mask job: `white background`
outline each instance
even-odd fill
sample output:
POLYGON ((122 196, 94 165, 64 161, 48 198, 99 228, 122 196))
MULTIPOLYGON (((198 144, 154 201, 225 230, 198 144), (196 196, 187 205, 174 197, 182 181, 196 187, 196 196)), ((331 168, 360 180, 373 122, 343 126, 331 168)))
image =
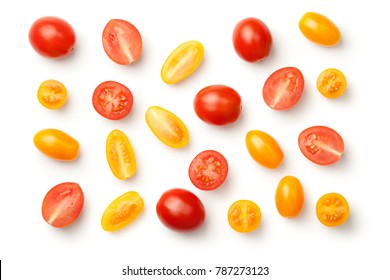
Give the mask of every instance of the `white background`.
MULTIPOLYGON (((0 255, 3 279, 126 279, 121 273, 126 266, 156 268, 168 267, 203 268, 214 271, 203 277, 180 277, 196 279, 217 279, 215 266, 269 266, 271 275, 251 279, 319 279, 388 278, 389 227, 388 132, 389 109, 388 74, 389 55, 388 28, 390 24, 385 1, 370 1, 368 5, 358 1, 313 0, 233 1, 20 1, 2 1, 0 18, 1 114, 0 255), (164 191, 176 187, 189 189, 200 197, 207 211, 206 222, 200 230, 190 233, 178 233, 167 229, 160 223, 155 212, 156 201, 164 191), (28 30, 35 20, 48 14, 65 18, 77 32, 76 51, 67 59, 51 60, 40 57, 28 43, 28 30), (192 105, 193 98, 200 89, 211 84, 226 84, 236 89, 242 97, 243 109, 240 121, 228 127, 217 127, 205 124, 195 114, 192 105), (85 205, 81 216, 71 227, 56 230, 45 223, 40 213, 43 197, 52 186, 65 181, 79 182, 84 192, 85 205), (114 17, 131 21, 141 31, 144 47, 141 60, 130 66, 115 65, 104 53, 101 42, 101 33, 106 23, 114 17), (302 156, 298 148, 297 137, 302 130, 311 125, 327 125, 338 131, 345 140, 345 155, 336 165, 326 167, 315 165, 302 156), (261 92, 264 81, 273 71, 286 66, 297 66, 304 75, 306 84, 303 96, 298 105, 288 112, 271 111, 263 102, 261 92), (251 65, 237 57, 232 44, 232 31, 237 21, 250 16, 258 17, 267 24, 273 36, 272 54, 262 62, 251 65), (203 149, 216 149, 225 155, 230 165, 229 179, 221 188, 212 192, 203 192, 192 186, 187 174, 188 165, 194 156, 203 149), (96 114, 91 103, 92 92, 99 83, 106 80, 115 80, 128 86, 133 93, 135 101, 131 114, 121 121, 109 121, 96 114), (148 128, 144 119, 145 110, 151 105, 159 105, 177 114, 188 126, 191 138, 189 146, 180 150, 172 149, 159 142, 148 128), (205 56, 199 70, 178 85, 165 85, 160 77, 160 70, 168 54, 180 44, 189 40, 198 40, 205 46, 205 56), (117 127, 127 134, 135 150, 137 159, 137 175, 127 181, 119 181, 110 172, 105 156, 105 141, 109 132, 117 127), (145 203, 144 211, 134 223, 115 233, 104 232, 100 224, 101 215, 111 201, 128 190, 135 190, 143 196, 145 203), (34 147, 32 139, 37 130, 50 127, 64 130, 81 142, 80 158, 73 162, 58 162, 45 157, 34 147), (299 18, 307 11, 320 12, 332 19, 342 31, 342 42, 335 48, 326 48, 315 45, 302 36, 298 27, 299 18), (266 131, 277 139, 285 154, 285 162, 276 170, 265 169, 250 158, 245 146, 245 135, 251 128, 266 131), (285 175, 297 175, 304 187, 306 200, 300 216, 292 220, 281 218, 274 205, 274 193, 278 182, 285 175), (328 228, 319 223, 315 215, 315 205, 318 198, 328 192, 339 192, 349 200, 351 212, 349 221, 340 228, 328 228), (249 234, 240 234, 230 228, 226 219, 228 207, 237 199, 251 199, 261 206, 263 217, 260 229, 249 234), (348 91, 338 100, 325 99, 316 91, 315 82, 319 72, 330 67, 341 69, 348 79, 348 91), (69 98, 65 107, 54 112, 39 105, 36 95, 39 84, 46 79, 56 79, 63 82, 68 90, 69 98)), ((153 279, 145 276, 133 279, 153 279)), ((246 279, 243 275, 234 279, 246 279)))

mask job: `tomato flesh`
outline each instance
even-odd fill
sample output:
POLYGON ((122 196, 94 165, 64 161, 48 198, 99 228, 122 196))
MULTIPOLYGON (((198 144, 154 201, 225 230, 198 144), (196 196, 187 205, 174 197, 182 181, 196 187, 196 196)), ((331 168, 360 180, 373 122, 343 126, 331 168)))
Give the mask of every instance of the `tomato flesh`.
POLYGON ((123 65, 127 65, 131 64, 135 62, 141 57, 142 51, 142 38, 137 28, 132 24, 124 20, 118 19, 111 19, 104 28, 102 36, 102 41, 104 50, 110 59, 116 63, 123 65))
POLYGON ((311 161, 317 164, 322 165, 328 165, 332 164, 336 162, 340 159, 344 152, 344 143, 343 139, 338 132, 328 127, 324 126, 314 126, 306 129, 299 134, 298 141, 299 147, 304 156, 311 161))
POLYGON ((329 68, 321 72, 317 79, 316 85, 319 92, 324 96, 328 98, 337 98, 343 95, 345 91, 347 86, 347 82, 345 77, 343 73, 339 70, 334 68, 329 68))
POLYGON ((224 182, 228 174, 228 165, 227 161, 224 156, 220 153, 216 151, 212 150, 205 150, 195 156, 191 163, 189 167, 189 175, 190 179, 194 186, 202 190, 213 190, 221 186, 224 182))
POLYGON ((260 226, 261 220, 262 214, 261 216, 261 211, 258 205, 254 202, 250 200, 238 200, 232 204, 229 208, 228 213, 228 221, 231 228, 238 232, 244 233, 251 232, 255 230, 260 226))
POLYGON ((279 213, 282 217, 291 218, 297 217, 303 207, 304 199, 304 193, 302 185, 298 178, 291 176, 284 176, 280 181, 277 187, 275 195, 275 199, 276 207, 279 213))
POLYGON ((50 189, 47 194, 46 194, 42 204, 42 215, 45 221, 52 226, 58 228, 62 228, 71 225, 79 216, 83 208, 84 202, 84 196, 82 190, 78 184, 70 182, 66 182, 57 185, 50 189))
POLYGON ((328 193, 320 197, 316 205, 316 214, 318 219, 322 224, 326 226, 333 227, 339 226, 343 224, 347 221, 350 212, 349 205, 346 199, 341 194, 335 193, 328 193))
POLYGON ((46 108, 51 109, 57 109, 61 107, 66 103, 67 99, 67 91, 64 85, 60 82, 56 80, 47 80, 43 82, 42 82, 38 90, 37 96, 40 103, 40 104, 46 108))
POLYGON ((301 97, 304 89, 304 78, 300 70, 294 67, 286 67, 278 70, 273 73, 269 76, 264 84, 263 89, 263 98, 266 104, 271 108, 277 110, 286 110, 290 109, 297 104, 301 97))

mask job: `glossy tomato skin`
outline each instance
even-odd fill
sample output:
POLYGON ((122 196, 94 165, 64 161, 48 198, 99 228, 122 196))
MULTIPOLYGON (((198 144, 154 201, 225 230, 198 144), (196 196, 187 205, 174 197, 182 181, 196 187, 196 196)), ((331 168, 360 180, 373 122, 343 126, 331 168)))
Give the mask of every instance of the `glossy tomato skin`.
POLYGON ((282 111, 290 109, 296 105, 300 99, 303 93, 304 89, 304 79, 303 75, 299 69, 294 67, 285 67, 279 69, 271 74, 267 79, 263 87, 263 98, 265 102, 269 107, 273 109, 282 111))
POLYGON ((68 161, 75 160, 79 154, 79 145, 78 141, 71 136, 61 130, 48 128, 38 131, 33 138, 34 144, 40 152, 41 151, 44 155, 57 160, 68 161))
POLYGON ((307 128, 300 133, 298 137, 298 144, 301 151, 306 158, 315 163, 321 165, 329 165, 333 164, 339 160, 342 156, 344 152, 344 141, 340 134, 336 131, 326 126, 314 126, 307 128))
POLYGON ((158 217, 163 224, 169 229, 177 231, 192 231, 197 229, 204 223, 205 217, 205 209, 203 204, 199 198, 196 195, 189 191, 184 189, 177 188, 175 189, 171 189, 164 192, 158 201, 156 207, 158 217))
POLYGON ((42 203, 42 215, 45 221, 52 226, 57 228, 61 228, 66 227, 72 224, 79 216, 82 211, 84 203, 84 195, 82 190, 79 184, 71 182, 65 182, 57 185, 50 189, 47 194, 46 194, 42 203))
POLYGON ((67 91, 64 85, 60 82, 56 80, 47 80, 43 82, 42 82, 38 90, 37 97, 41 105, 49 109, 56 109, 60 108, 66 103, 67 99, 67 91))
POLYGON ((32 25, 29 31, 29 40, 32 46, 36 52, 45 57, 50 58, 61 58, 67 56, 73 52, 76 41, 76 35, 74 30, 70 24, 61 18, 50 16, 37 19, 32 25))
POLYGON ((229 168, 228 163, 226 159, 222 154, 217 151, 213 150, 205 150, 196 155, 192 161, 189 167, 189 176, 191 181, 196 188, 203 190, 213 190, 219 188, 225 181, 227 177, 229 168))
POLYGON ((284 176, 280 181, 277 187, 275 195, 275 199, 276 207, 279 213, 282 217, 289 218, 294 218, 298 216, 303 206, 304 202, 304 192, 303 187, 299 179, 293 176, 284 176))
POLYGON ((233 33, 233 43, 235 50, 239 57, 248 62, 252 63, 260 61, 266 58, 269 54, 271 50, 272 44, 272 38, 270 30, 264 22, 256 18, 251 17, 241 20, 235 27, 233 33))
POLYGON ((347 86, 347 82, 346 78, 343 73, 339 70, 334 68, 330 68, 323 70, 320 74, 317 79, 316 85, 318 90, 324 97, 331 98, 337 98, 343 95, 346 90, 347 86))
POLYGON ((223 85, 212 85, 204 88, 198 92, 194 99, 193 105, 196 113, 199 118, 205 122, 209 124, 221 126, 232 124, 238 120, 241 114, 242 105, 241 98, 237 91, 230 87, 223 85))
POLYGON ((340 226, 346 222, 349 218, 350 210, 348 202, 345 197, 338 193, 327 193, 320 197, 316 205, 316 214, 319 221, 324 225, 330 227, 335 227, 340 226))
POLYGON ((94 91, 92 98, 92 102, 93 106, 97 113, 98 113, 105 118, 112 120, 119 120, 125 118, 130 112, 133 106, 133 102, 134 102, 132 93, 129 88, 122 84, 115 81, 105 81, 98 85, 94 91))
POLYGON ((102 41, 104 50, 110 59, 116 63, 122 65, 128 65, 136 62, 141 56, 143 47, 141 34, 135 26, 129 22, 121 19, 111 19, 106 25, 103 31, 102 37, 102 41))
POLYGON ((260 208, 256 203, 250 200, 237 200, 229 207, 228 214, 228 221, 231 228, 238 232, 245 233, 251 232, 255 230, 260 226, 262 215, 260 208))

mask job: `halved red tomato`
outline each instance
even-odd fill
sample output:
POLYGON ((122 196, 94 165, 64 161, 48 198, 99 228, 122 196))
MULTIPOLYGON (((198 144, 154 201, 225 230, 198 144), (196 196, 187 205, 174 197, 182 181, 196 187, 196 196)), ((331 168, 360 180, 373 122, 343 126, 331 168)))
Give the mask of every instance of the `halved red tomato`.
POLYGON ((226 179, 228 172, 228 165, 227 161, 224 156, 220 153, 216 151, 212 150, 205 150, 198 154, 192 161, 189 167, 189 175, 190 179, 194 186, 202 190, 213 190, 219 187, 223 184, 226 179))
POLYGON ((313 126, 306 129, 299 134, 298 141, 299 147, 304 156, 314 163, 321 165, 328 165, 332 164, 336 162, 340 159, 344 152, 344 143, 343 139, 338 132, 328 127, 324 126, 313 126))
POLYGON ((271 74, 266 81, 263 87, 263 98, 266 104, 271 108, 277 110, 287 110, 293 107, 300 99, 302 95, 304 88, 304 78, 300 70, 294 67, 286 67, 278 70, 271 74))

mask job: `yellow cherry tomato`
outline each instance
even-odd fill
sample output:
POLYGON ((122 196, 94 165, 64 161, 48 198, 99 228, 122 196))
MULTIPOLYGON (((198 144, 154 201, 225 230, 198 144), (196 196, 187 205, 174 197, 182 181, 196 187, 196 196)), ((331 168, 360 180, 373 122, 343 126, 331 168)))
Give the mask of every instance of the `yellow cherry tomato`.
POLYGON ((292 176, 284 176, 280 181, 277 187, 275 195, 275 199, 276 207, 279 213, 282 217, 291 218, 297 217, 302 208, 304 201, 304 193, 302 185, 300 181, 296 177, 292 176))
POLYGON ((328 193, 320 197, 316 205, 316 214, 318 219, 322 224, 326 226, 333 227, 339 226, 343 224, 347 221, 350 212, 349 205, 347 201, 341 194, 335 193, 328 193))
POLYGON ((256 230, 259 226, 261 221, 261 211, 259 207, 255 202, 248 200, 238 200, 231 205, 228 211, 228 220, 229 224, 235 231, 244 233, 249 232, 256 230))
POLYGON ((111 202, 106 209, 102 216, 101 221, 101 225, 104 230, 112 232, 123 228, 128 225, 136 219, 142 211, 144 207, 144 202, 142 198, 138 193, 134 191, 130 191, 123 194, 111 202))
POLYGON ((251 157, 257 162, 265 167, 272 169, 276 168, 280 165, 284 158, 284 154, 281 148, 275 139, 270 135, 262 131, 256 130, 252 130, 247 133, 246 138, 246 146, 251 157))
POLYGON ((42 83, 41 84, 38 90, 37 96, 40 103, 42 105, 46 108, 51 109, 57 109, 61 107, 66 103, 67 99, 67 91, 64 85, 60 82, 56 80, 47 80, 42 83))
POLYGON ((344 75, 340 70, 333 68, 329 68, 321 72, 317 79, 316 85, 319 92, 324 96, 328 98, 335 98, 339 97, 344 94, 345 91, 347 86, 347 81, 344 75))
POLYGON ((324 46, 334 46, 338 44, 341 39, 341 33, 337 26, 328 18, 321 14, 313 12, 306 12, 302 17, 299 22, 299 27, 303 35, 309 40, 317 44, 324 46))
POLYGON ((204 47, 200 42, 196 41, 187 41, 176 48, 168 57, 162 67, 161 72, 161 76, 163 81, 168 84, 175 84, 183 80, 193 73, 198 67, 202 61, 204 54, 204 47))
POLYGON ((72 137, 66 133, 60 130, 56 129, 43 129, 35 134, 33 141, 38 150, 47 156, 54 159, 68 161, 74 160, 78 157, 79 151, 79 143, 72 137))
POLYGON ((145 115, 146 122, 151 130, 158 139, 165 144, 170 147, 175 148, 181 148, 187 145, 189 141, 189 134, 188 130, 186 126, 181 119, 171 112, 161 107, 157 106, 151 106, 147 111, 145 115))
POLYGON ((136 160, 134 151, 130 142, 126 134, 121 131, 117 129, 111 132, 108 136, 106 142, 106 155, 109 166, 114 176, 119 179, 124 180, 129 178, 135 175, 136 171, 136 160))

